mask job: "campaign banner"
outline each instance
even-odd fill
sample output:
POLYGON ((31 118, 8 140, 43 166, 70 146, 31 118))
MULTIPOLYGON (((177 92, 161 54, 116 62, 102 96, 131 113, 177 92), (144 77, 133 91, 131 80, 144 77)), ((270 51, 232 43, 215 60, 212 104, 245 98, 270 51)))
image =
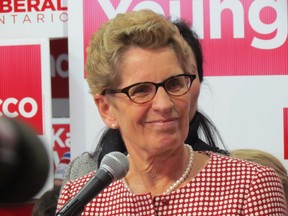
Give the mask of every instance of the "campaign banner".
POLYGON ((68 59, 68 38, 61 38, 59 39, 51 39, 50 42, 50 52, 51 69, 52 99, 68 99, 69 97, 69 80, 68 59))
POLYGON ((0 88, 0 117, 18 118, 22 120, 34 129, 38 135, 44 135, 45 125, 45 119, 50 116, 45 116, 44 110, 49 111, 49 101, 51 101, 50 96, 50 81, 46 78, 49 77, 49 58, 45 60, 45 56, 49 53, 48 40, 44 43, 43 41, 36 42, 32 42, 32 40, 0 40, 0 54, 1 58, 0 71, 1 71, 0 76, 1 83, 0 88))
POLYGON ((284 108, 283 111, 283 130, 284 138, 283 136, 284 144, 284 157, 287 161, 288 159, 288 108, 284 108))
POLYGON ((54 170, 55 170, 57 165, 59 165, 61 158, 65 156, 68 152, 70 157, 70 149, 71 145, 70 140, 70 122, 69 118, 53 118, 52 121, 52 125, 53 137, 52 141, 53 145, 53 158, 54 170))
POLYGON ((69 79, 68 56, 68 38, 58 38, 56 39, 50 39, 50 53, 51 71, 51 75, 52 105, 53 117, 69 117, 70 113, 69 112, 69 79))
MULTIPOLYGON (((51 143, 52 138, 51 121, 52 116, 51 107, 51 86, 50 63, 49 38, 32 38, 30 39, 0 39, 0 56, 1 60, 0 69, 0 117, 16 118, 21 120, 34 130, 47 149, 48 155, 51 161, 52 144, 51 143)), ((53 185, 53 173, 52 164, 51 162, 48 178, 43 188, 35 197, 39 197, 53 185)))
POLYGON ((240 1, 218 0, 203 1, 193 0, 189 1, 173 0, 155 0, 151 1, 139 0, 120 0, 116 1, 98 0, 85 0, 83 3, 84 36, 83 53, 86 60, 86 48, 89 44, 89 40, 93 32, 97 30, 101 24, 114 17, 119 13, 142 9, 151 9, 173 20, 180 18, 184 19, 190 23, 192 28, 196 31, 201 41, 204 54, 204 72, 206 76, 239 76, 270 75, 288 75, 287 67, 288 55, 287 49, 288 45, 287 35, 288 31, 287 4, 287 0, 238 0, 240 1))
POLYGON ((45 37, 49 38, 58 37, 67 37, 68 10, 67 5, 67 0, 39 0, 35 1, 29 0, 0 0, 0 38, 26 38, 45 37))

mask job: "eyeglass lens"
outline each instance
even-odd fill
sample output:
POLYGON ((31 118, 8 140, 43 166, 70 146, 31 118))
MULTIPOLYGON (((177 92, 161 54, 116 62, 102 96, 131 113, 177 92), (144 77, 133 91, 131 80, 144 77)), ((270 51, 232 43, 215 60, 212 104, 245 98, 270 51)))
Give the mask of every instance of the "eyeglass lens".
POLYGON ((163 86, 166 92, 171 95, 174 96, 180 96, 188 92, 191 82, 191 81, 190 77, 186 76, 175 76, 177 77, 172 77, 163 82, 158 84, 146 82, 147 83, 141 83, 130 88, 128 92, 130 99, 137 103, 143 103, 148 101, 154 98, 154 96, 155 96, 159 86, 163 86))

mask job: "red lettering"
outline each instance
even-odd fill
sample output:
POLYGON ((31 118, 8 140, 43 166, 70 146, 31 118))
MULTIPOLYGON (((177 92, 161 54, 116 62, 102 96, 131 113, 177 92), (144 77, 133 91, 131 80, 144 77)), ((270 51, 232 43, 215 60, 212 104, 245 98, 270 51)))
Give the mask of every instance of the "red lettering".
POLYGON ((12 11, 13 9, 11 5, 12 4, 12 0, 3 0, 1 1, 0 2, 0 13, 8 13, 12 11))
POLYGON ((14 0, 14 12, 25 12, 26 11, 25 4, 25 0, 14 0), (21 7, 22 5, 22 9, 21 7))
POLYGON ((30 0, 32 1, 28 1, 27 7, 27 11, 30 12, 34 9, 34 10, 38 12, 39 11, 41 10, 39 8, 40 0, 30 0))
POLYGON ((7 13, 16 12, 14 13, 21 12, 30 12, 34 11, 36 12, 48 10, 57 11, 66 11, 68 10, 67 6, 63 5, 62 0, 57 0, 55 3, 55 0, 45 0, 41 2, 41 0, 0 0, 0 13, 7 13))
POLYGON ((62 6, 62 0, 57 0, 57 10, 61 10, 65 11, 69 8, 62 6))
POLYGON ((46 11, 44 10, 51 9, 53 11, 57 10, 56 9, 52 1, 53 0, 46 0, 43 4, 41 10, 42 11, 46 11))

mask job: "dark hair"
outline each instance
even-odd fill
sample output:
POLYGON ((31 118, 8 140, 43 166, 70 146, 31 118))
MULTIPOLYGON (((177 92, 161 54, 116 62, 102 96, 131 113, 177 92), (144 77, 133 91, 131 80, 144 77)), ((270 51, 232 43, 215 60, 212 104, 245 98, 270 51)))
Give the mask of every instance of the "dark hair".
MULTIPOLYGON (((213 122, 207 117, 203 114, 197 111, 189 126, 189 132, 185 142, 191 145, 194 150, 202 151, 204 150, 216 152, 227 155, 229 155, 228 151, 218 148, 218 139, 224 148, 224 144, 219 132, 213 122), (199 134, 202 133, 204 140, 199 139, 199 134)), ((101 161, 104 156, 110 152, 115 151, 119 151, 123 153, 127 153, 126 147, 124 142, 118 129, 110 129, 108 128, 103 134, 96 149, 94 154, 99 154, 98 161, 98 167, 101 161)), ((192 31, 187 22, 183 20, 177 20, 172 23, 177 26, 181 34, 193 51, 195 58, 197 66, 199 79, 201 83, 203 80, 203 59, 202 48, 200 42, 196 33, 192 31)))
POLYGON ((203 59, 202 48, 196 32, 192 31, 189 26, 188 22, 180 19, 173 22, 172 22, 179 30, 182 36, 191 48, 193 51, 197 65, 198 75, 200 82, 204 81, 203 80, 203 59))
POLYGON ((54 188, 45 192, 36 202, 33 209, 32 216, 54 216, 56 213, 57 203, 59 196, 61 188, 61 186, 54 186, 54 188))
MULTIPOLYGON (((217 137, 223 146, 224 146, 224 144, 219 132, 213 122, 207 117, 203 114, 198 111, 197 111, 194 117, 194 119, 190 122, 188 138, 192 135, 193 137, 193 134, 197 134, 197 137, 200 132, 200 129, 203 133, 205 141, 211 146, 216 147, 217 147, 217 137)), ((176 25, 180 32, 182 36, 189 45, 193 51, 197 66, 199 80, 200 80, 201 83, 203 80, 204 75, 203 68, 203 56, 202 47, 197 34, 196 33, 196 32, 191 30, 189 23, 182 19, 175 20, 172 24, 176 25)))
MULTIPOLYGON (((199 149, 197 150, 208 150, 216 152, 227 155, 229 155, 229 152, 225 150, 218 148, 218 140, 225 149, 225 146, 221 136, 219 132, 214 124, 210 119, 200 112, 196 111, 195 115, 191 122, 190 121, 188 137, 186 139, 186 143, 188 143, 195 139, 192 138, 196 136, 199 142, 199 134, 201 134, 202 132, 203 139, 206 144, 207 145, 202 148, 197 149, 196 142, 195 147, 193 146, 194 150, 199 149), (213 148, 211 148, 207 147, 209 146, 213 148)), ((202 136, 200 139, 201 140, 202 136)))

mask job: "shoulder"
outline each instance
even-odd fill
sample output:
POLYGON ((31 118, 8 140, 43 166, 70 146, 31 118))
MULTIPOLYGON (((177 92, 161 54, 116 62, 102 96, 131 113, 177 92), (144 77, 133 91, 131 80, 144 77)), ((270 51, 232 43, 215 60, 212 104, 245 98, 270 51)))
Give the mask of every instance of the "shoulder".
POLYGON ((248 177, 263 176, 268 176, 270 175, 278 177, 277 173, 272 169, 272 168, 261 165, 254 162, 248 161, 219 154, 211 152, 200 152, 203 154, 209 155, 210 157, 210 161, 209 163, 211 168, 215 167, 216 168, 221 168, 221 172, 232 173, 232 174, 237 175, 248 177))
POLYGON ((278 175, 275 170, 269 167, 258 164, 254 162, 244 160, 211 152, 200 152, 210 156, 210 160, 204 170, 205 174, 217 176, 218 180, 225 184, 228 182, 239 185, 240 187, 248 189, 249 188, 250 192, 255 190, 255 193, 264 193, 268 187, 271 192, 273 191, 278 193, 283 194, 283 188, 280 177, 278 175))
POLYGON ((68 180, 64 185, 63 183, 62 187, 58 201, 57 207, 57 211, 61 209, 66 202, 76 195, 85 184, 94 176, 96 171, 94 171, 77 178, 78 179, 68 180))
POLYGON ((65 174, 64 180, 64 184, 70 180, 73 180, 85 175, 86 174, 96 170, 98 166, 97 160, 99 156, 85 152, 80 156, 71 161, 67 170, 65 174))
POLYGON ((86 174, 76 179, 70 180, 64 185, 62 191, 61 189, 61 193, 68 193, 73 196, 74 195, 78 192, 79 188, 81 188, 95 175, 96 171, 93 171, 86 174))
POLYGON ((206 166, 197 176, 194 181, 195 183, 190 185, 194 188, 194 184, 204 184, 209 185, 209 188, 215 187, 221 196, 226 197, 234 197, 233 200, 240 200, 243 205, 243 211, 245 215, 259 215, 260 210, 266 213, 264 215, 286 215, 284 193, 282 184, 280 179, 276 172, 271 168, 256 163, 219 154, 205 151, 206 152, 198 152, 201 154, 208 155, 210 159, 206 166))

